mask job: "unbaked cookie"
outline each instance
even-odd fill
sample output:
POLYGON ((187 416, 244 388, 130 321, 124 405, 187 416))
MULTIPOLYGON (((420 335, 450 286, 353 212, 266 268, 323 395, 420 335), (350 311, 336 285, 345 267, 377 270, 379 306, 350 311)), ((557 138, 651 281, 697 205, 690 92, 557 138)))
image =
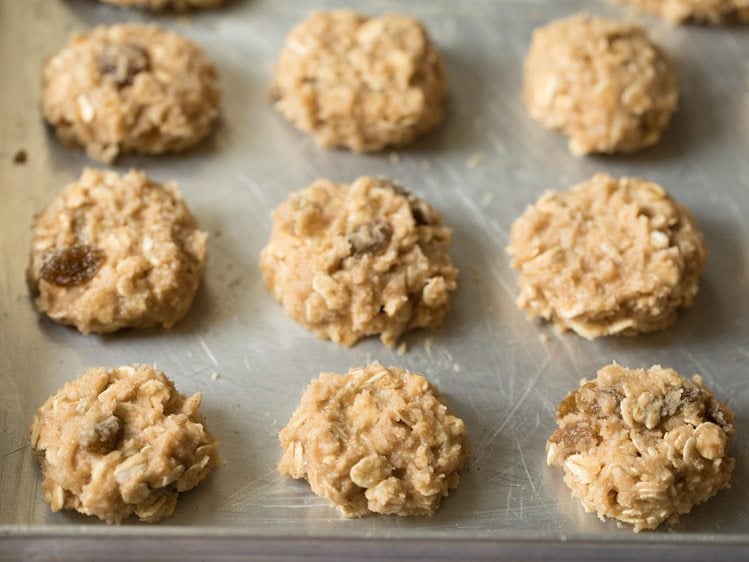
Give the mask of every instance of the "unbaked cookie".
POLYGON ((532 118, 549 128, 561 131, 569 137, 569 148, 574 154, 631 152, 656 144, 678 105, 678 83, 674 66, 664 52, 649 40, 644 29, 637 25, 580 14, 563 19, 536 30, 525 63, 523 97, 525 105, 532 118))
POLYGON ((319 336, 349 346, 364 337, 378 334, 385 344, 392 345, 403 332, 418 328, 437 328, 448 313, 450 293, 456 289, 457 271, 447 254, 452 232, 433 208, 386 178, 361 177, 351 184, 339 184, 321 178, 307 188, 293 194, 274 211, 271 240, 261 254, 260 265, 266 285, 290 317, 319 336))
POLYGON ((42 488, 45 500, 53 510, 74 509, 82 513, 96 516, 110 523, 118 523, 133 513, 144 521, 156 521, 174 513, 178 492, 193 489, 219 462, 217 441, 205 429, 199 408, 202 397, 197 393, 188 398, 178 392, 171 381, 153 366, 135 365, 112 369, 92 368, 50 397, 35 415, 30 430, 32 448, 41 466, 43 475, 42 488))
POLYGON ((167 9, 172 9, 176 11, 187 11, 193 9, 198 9, 215 7, 222 4, 224 0, 102 0, 103 2, 120 6, 142 8, 144 8, 156 11, 167 9))
POLYGON ((198 287, 206 260, 206 233, 199 230, 175 183, 160 184, 149 180, 143 172, 133 171, 121 176, 114 172, 86 169, 79 180, 71 184, 36 218, 31 245, 30 262, 27 275, 37 309, 55 321, 74 326, 83 333, 115 331, 125 327, 173 326, 188 310, 198 287))
POLYGON ((371 512, 404 516, 429 515, 436 511, 443 496, 458 485, 460 471, 466 459, 467 447, 464 422, 450 413, 437 389, 422 376, 394 367, 387 368, 375 363, 362 368, 351 369, 347 374, 323 373, 309 385, 289 423, 279 434, 283 455, 278 467, 282 474, 307 479, 314 493, 327 499, 346 517, 360 517, 371 512))
POLYGON ((736 22, 749 23, 749 1, 745 0, 617 0, 621 3, 628 4, 641 9, 659 14, 671 23, 676 25, 691 21, 716 25, 736 22))
POLYGON ((155 25, 118 24, 110 27, 100 26, 88 33, 74 34, 64 49, 48 60, 43 71, 42 105, 45 118, 55 129, 58 137, 67 144, 84 147, 89 156, 110 163, 121 153, 133 152, 151 154, 181 151, 194 145, 209 134, 218 115, 219 92, 215 67, 196 45, 182 36, 162 29, 155 25))
POLYGON ((541 317, 552 322, 562 331, 570 329, 588 339, 615 334, 631 335, 664 329, 675 321, 679 309, 691 306, 706 259, 703 237, 690 213, 675 201, 657 184, 636 178, 615 179, 606 174, 599 174, 565 192, 547 191, 512 224, 508 249, 512 267, 520 272, 518 305, 531 317, 541 317))
POLYGON ((387 15, 371 18, 346 10, 317 12, 289 32, 276 67, 273 93, 276 109, 299 129, 312 134, 318 143, 326 147, 344 147, 357 152, 381 150, 386 147, 408 144, 419 135, 436 127, 442 120, 446 80, 442 57, 419 22, 401 15, 387 15))
POLYGON ((717 400, 696 374, 690 382, 673 370, 655 366, 648 370, 640 369, 632 370, 613 364, 601 369, 593 382, 582 381, 580 388, 566 397, 557 408, 556 416, 559 427, 547 442, 547 463, 564 469, 564 479, 573 496, 579 498, 587 512, 597 512, 600 518, 611 517, 633 525, 635 531, 655 528, 665 521, 675 522, 695 505, 705 501, 729 484, 735 461, 728 454, 734 434, 733 414, 729 408, 717 400))

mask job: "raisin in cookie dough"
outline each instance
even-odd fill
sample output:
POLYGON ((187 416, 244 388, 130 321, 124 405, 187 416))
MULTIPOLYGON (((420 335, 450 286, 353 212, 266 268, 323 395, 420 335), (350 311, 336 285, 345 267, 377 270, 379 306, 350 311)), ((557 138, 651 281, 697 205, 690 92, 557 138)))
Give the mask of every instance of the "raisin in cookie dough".
POLYGON ((317 12, 291 30, 287 37, 276 66, 273 93, 276 109, 300 130, 312 134, 318 143, 326 147, 339 147, 358 152, 378 151, 390 146, 398 146, 410 143, 418 136, 436 127, 443 118, 443 100, 446 89, 446 79, 442 57, 419 22, 407 17, 393 14, 370 18, 348 10, 317 12))
POLYGON ((628 153, 656 144, 678 105, 678 84, 675 68, 664 52, 649 40, 644 29, 636 25, 581 14, 556 21, 535 31, 525 63, 523 99, 530 116, 548 128, 561 131, 569 138, 569 150, 576 155, 595 153, 628 153))
POLYGON ((749 23, 749 1, 745 0, 617 0, 623 4, 627 4, 643 10, 658 14, 676 26, 688 22, 693 22, 717 25, 739 22, 744 23, 749 23))
POLYGON ((690 213, 673 199, 657 184, 640 179, 624 177, 618 180, 606 174, 598 174, 565 192, 547 191, 517 219, 511 228, 508 252, 511 257, 511 266, 519 271, 520 292, 517 305, 532 318, 539 317, 552 321, 560 331, 571 330, 588 339, 614 334, 631 335, 664 329, 675 322, 679 309, 692 306, 707 256, 702 235, 690 213))
POLYGON ((733 414, 729 408, 717 400, 696 374, 690 382, 673 370, 655 366, 650 369, 627 369, 613 363, 601 369, 594 381, 582 381, 580 388, 566 397, 557 408, 556 416, 559 427, 547 442, 548 465, 563 468, 565 482, 575 497, 579 498, 587 512, 596 512, 602 520, 609 517, 634 525, 634 530, 653 529, 665 521, 676 522, 678 518, 729 485, 734 459, 728 455, 734 433, 733 414))
POLYGON ((168 9, 172 9, 176 11, 182 12, 194 9, 200 9, 216 7, 222 4, 224 0, 100 0, 103 2, 114 5, 126 7, 143 8, 158 11, 168 9))
POLYGON ((172 514, 176 505, 178 493, 194 488, 219 462, 217 441, 205 429, 199 408, 201 400, 200 393, 186 398, 163 373, 148 365, 135 365, 112 369, 92 368, 50 397, 35 415, 30 430, 32 447, 43 472, 42 491, 52 510, 71 509, 115 524, 133 514, 144 521, 156 521, 172 514))
POLYGON ((464 422, 450 413, 437 389, 422 376, 394 367, 387 368, 375 363, 362 368, 351 369, 347 374, 323 373, 309 385, 289 423, 279 434, 283 456, 278 467, 282 474, 308 481, 314 493, 327 499, 346 517, 360 517, 371 512, 403 516, 432 514, 436 511, 443 496, 458 485, 460 471, 468 454, 464 422))
POLYGON ((110 163, 121 153, 157 154, 181 151, 193 146, 209 134, 218 115, 219 92, 215 67, 199 47, 184 37, 152 25, 118 24, 110 27, 100 26, 87 33, 74 34, 64 49, 48 60, 43 71, 42 107, 45 117, 63 142, 84 148, 90 157, 110 163))
POLYGON ((379 334, 385 345, 392 345, 402 333, 415 328, 437 328, 448 313, 450 293, 456 289, 458 270, 453 266, 447 251, 452 232, 433 208, 386 178, 361 177, 351 184, 338 184, 326 179, 317 180, 309 187, 293 194, 274 211, 271 240, 261 253, 260 264, 265 284, 289 316, 320 337, 348 346, 365 337, 379 334))
POLYGON ((121 176, 115 172, 86 169, 79 180, 66 187, 50 206, 37 216, 33 231, 27 276, 37 309, 56 322, 74 326, 83 333, 106 333, 129 327, 139 328, 160 325, 170 329, 186 313, 198 288, 206 260, 206 233, 199 230, 175 183, 160 184, 152 181, 142 172, 133 171, 121 176))

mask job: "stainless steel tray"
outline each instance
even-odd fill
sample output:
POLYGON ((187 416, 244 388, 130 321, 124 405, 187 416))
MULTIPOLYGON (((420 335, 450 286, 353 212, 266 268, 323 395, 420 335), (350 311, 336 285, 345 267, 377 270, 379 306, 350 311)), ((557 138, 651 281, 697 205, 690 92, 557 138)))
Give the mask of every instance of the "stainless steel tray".
POLYGON ((575 158, 567 152, 564 139, 530 122, 519 102, 522 64, 532 27, 579 10, 624 15, 624 11, 595 0, 428 0, 424 1, 236 0, 223 9, 186 17, 160 16, 156 20, 197 40, 218 63, 223 85, 223 123, 207 144, 185 156, 123 159, 117 169, 144 168, 156 179, 176 178, 209 238, 210 261, 201 290, 187 318, 171 331, 133 331, 106 337, 86 336, 38 317, 28 299, 24 277, 31 218, 91 160, 56 143, 43 124, 38 107, 41 64, 72 32, 100 23, 148 20, 143 13, 112 8, 90 0, 0 0, 0 229, 0 557, 100 559, 113 547, 119 556, 197 559, 212 554, 290 559, 309 553, 323 559, 369 556, 430 559, 468 557, 501 558, 626 557, 649 554, 682 560, 720 554, 721 559, 749 557, 749 512, 746 363, 749 358, 749 102, 749 29, 671 28, 654 18, 642 19, 677 59, 681 78, 682 106, 660 145, 631 157, 575 158), (264 289, 255 262, 269 234, 269 211, 291 192, 321 175, 347 181, 361 174, 389 174, 438 207, 455 230, 453 256, 462 273, 449 322, 440 332, 409 335, 404 357, 371 339, 349 350, 315 338, 287 318, 264 289), (645 176, 663 184, 695 213, 706 235, 711 257, 696 304, 668 331, 636 339, 612 338, 591 342, 527 321, 514 305, 515 279, 503 250, 511 221, 546 188, 563 188, 600 171, 645 176), (673 529, 637 535, 589 515, 570 496, 557 471, 545 467, 544 442, 554 427, 553 409, 565 393, 612 359, 629 366, 668 365, 686 374, 697 372, 737 412, 736 466, 732 489, 696 509, 673 529), (186 393, 201 391, 208 425, 219 438, 225 463, 195 491, 182 495, 175 515, 159 525, 126 524, 116 529, 75 513, 51 513, 39 494, 39 472, 27 445, 27 428, 36 407, 65 382, 92 365, 114 365, 155 361, 186 393), (374 359, 425 373, 443 389, 453 410, 466 420, 474 450, 461 484, 433 518, 372 517, 345 521, 305 484, 280 476, 274 468, 280 454, 276 434, 290 416, 307 382, 322 370, 342 371, 374 359), (286 31, 313 9, 348 6, 374 13, 398 10, 423 19, 446 55, 451 82, 448 121, 435 133, 398 153, 363 156, 319 149, 275 114, 266 98, 271 68, 286 31), (13 153, 22 147, 29 154, 26 164, 13 164, 13 153))

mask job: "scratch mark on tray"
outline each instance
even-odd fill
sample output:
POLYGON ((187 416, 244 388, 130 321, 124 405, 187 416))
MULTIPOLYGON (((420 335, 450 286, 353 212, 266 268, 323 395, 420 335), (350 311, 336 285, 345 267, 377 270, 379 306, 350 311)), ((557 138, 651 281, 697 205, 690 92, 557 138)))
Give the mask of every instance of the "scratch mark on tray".
POLYGON ((539 498, 539 495, 536 486, 528 468, 527 461, 526 461, 522 446, 516 436, 515 439, 522 467, 527 477, 531 487, 533 494, 535 498, 539 498))
POLYGON ((578 377, 578 380, 583 378, 586 376, 583 372, 577 360, 577 355, 571 347, 569 340, 564 333, 561 333, 555 329, 552 329, 552 331, 560 343, 561 343, 565 353, 571 361, 572 365, 576 372, 578 377))
POLYGON ((238 490, 231 494, 227 501, 227 505, 234 507, 238 507, 243 501, 271 485, 271 483, 267 482, 259 486, 257 484, 276 474, 276 469, 270 469, 256 478, 245 484, 238 490))
POLYGON ((511 505, 512 488, 508 486, 506 502, 505 519, 506 521, 509 520, 509 517, 511 510, 510 504, 511 505))
POLYGON ((683 355, 693 363, 697 368, 702 376, 707 376, 711 380, 711 384, 714 386, 718 384, 718 382, 712 375, 696 358, 693 353, 689 350, 687 346, 683 346, 682 351, 683 355))
POLYGON ((10 451, 9 452, 2 455, 2 459, 6 458, 11 455, 20 451, 24 450, 24 449, 29 446, 27 444, 20 447, 10 451))
POLYGON ((544 363, 529 379, 521 395, 515 402, 513 406, 504 418, 496 430, 490 435, 482 440, 476 448, 482 452, 478 455, 478 459, 484 459, 488 453, 491 444, 504 429, 510 421, 515 419, 515 414, 523 404, 529 395, 531 391, 535 386, 541 375, 548 367, 551 359, 547 357, 544 363))
POLYGON ((478 419, 481 420, 483 416, 480 413, 475 404, 473 397, 469 394, 468 396, 468 400, 470 404, 478 419))
POLYGON ((199 342, 208 357, 215 366, 219 366, 219 364, 216 358, 205 341, 202 337, 200 337, 199 342))
POLYGON ((327 500, 313 501, 308 498, 301 503, 289 504, 291 503, 277 504, 261 504, 260 507, 267 508, 280 508, 299 509, 317 507, 330 507, 330 504, 327 500))

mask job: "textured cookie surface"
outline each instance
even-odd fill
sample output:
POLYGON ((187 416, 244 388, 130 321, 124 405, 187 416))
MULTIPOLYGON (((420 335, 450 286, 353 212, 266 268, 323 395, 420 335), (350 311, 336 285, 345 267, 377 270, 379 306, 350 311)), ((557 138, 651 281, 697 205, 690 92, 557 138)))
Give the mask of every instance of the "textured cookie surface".
POLYGON ((148 179, 143 172, 132 171, 122 176, 114 172, 86 169, 79 180, 66 187, 50 206, 37 216, 33 231, 27 275, 37 309, 57 322, 74 326, 83 333, 110 332, 129 327, 172 326, 187 312, 199 284, 206 260, 206 233, 199 230, 175 183, 159 184, 148 179))
POLYGON ((171 381, 161 372, 146 364, 109 369, 92 368, 50 397, 35 415, 31 427, 31 444, 43 472, 42 490, 45 500, 53 510, 74 509, 82 513, 96 516, 110 523, 118 523, 132 514, 145 521, 156 521, 173 513, 179 492, 192 489, 214 468, 219 459, 216 440, 205 429, 199 409, 201 398, 196 394, 188 398, 178 392, 171 381))
POLYGON ((441 56, 420 23, 407 17, 396 15, 369 18, 351 11, 316 12, 292 30, 287 37, 276 67, 273 91, 277 110, 298 128, 313 135, 319 144, 328 147, 344 147, 358 152, 379 150, 412 142, 417 136, 435 127, 442 119, 446 80, 441 56))
POLYGON ((539 317, 552 321, 560 331, 571 329, 587 339, 615 334, 632 335, 666 328, 675 321, 679 309, 691 306, 707 258, 703 238, 689 212, 675 201, 657 184, 636 178, 615 179, 605 174, 599 174, 565 192, 547 191, 515 221, 511 228, 508 252, 511 257, 511 266, 519 271, 520 292, 517 303, 531 317, 539 317))
POLYGON ((663 51, 649 40, 644 29, 636 25, 594 17, 582 14, 556 21, 535 31, 525 63, 523 99, 530 116, 548 128, 562 131, 569 139, 569 148, 574 154, 632 152, 656 144, 678 105, 678 83, 674 67, 663 51))
POLYGON ((655 528, 667 520, 672 522, 729 485, 735 460, 728 455, 734 432, 733 415, 728 407, 719 402, 695 374, 692 381, 683 378, 673 370, 655 366, 650 369, 627 369, 613 363, 600 370, 595 380, 581 383, 580 387, 561 402, 556 413, 559 428, 547 441, 547 464, 563 468, 565 482, 588 512, 597 512, 600 518, 611 517, 633 525, 635 531, 655 528))
POLYGON ((736 22, 749 23, 749 1, 745 0, 619 0, 619 2, 658 14, 673 24, 680 24, 691 21, 716 25, 736 22))
POLYGON ((42 104, 45 118, 55 129, 58 137, 66 143, 84 148, 91 157, 110 163, 121 153, 133 152, 151 154, 180 151, 192 146, 208 135, 218 114, 219 93, 215 66, 194 43, 177 34, 166 31, 154 25, 119 24, 110 27, 100 26, 88 33, 73 35, 64 49, 49 59, 43 70, 42 104))
POLYGON ((101 0, 104 2, 120 6, 142 8, 150 9, 155 11, 167 9, 173 9, 176 11, 186 11, 192 9, 210 8, 218 6, 222 4, 224 0, 101 0))
POLYGON ((266 285, 288 315, 319 336, 346 345, 352 345, 361 338, 377 334, 389 346, 405 331, 418 328, 435 328, 443 322, 449 308, 449 295, 456 287, 457 271, 446 252, 452 231, 443 225, 439 214, 431 207, 388 179, 363 177, 350 184, 337 184, 321 178, 307 188, 293 194, 274 211, 271 240, 261 254, 260 265, 266 285))
POLYGON ((467 447, 463 421, 449 412, 436 388, 423 377, 395 367, 386 368, 376 363, 362 368, 351 369, 346 375, 323 373, 309 385, 289 423, 279 434, 283 455, 279 465, 281 473, 308 480, 314 493, 327 499, 346 517, 359 517, 371 512, 404 516, 431 514, 438 508, 441 498, 459 483, 459 471, 465 462, 467 447))

